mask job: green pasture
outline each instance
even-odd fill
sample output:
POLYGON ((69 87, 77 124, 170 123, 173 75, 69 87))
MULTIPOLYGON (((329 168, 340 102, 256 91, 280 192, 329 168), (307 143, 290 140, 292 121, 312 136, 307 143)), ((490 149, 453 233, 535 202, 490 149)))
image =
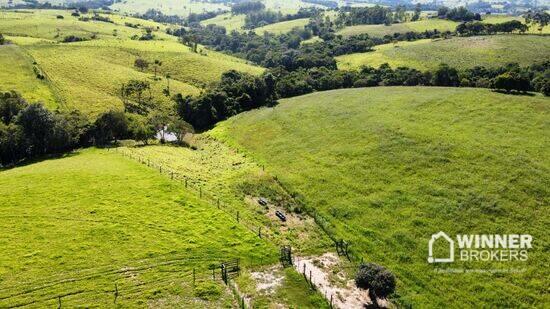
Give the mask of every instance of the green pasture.
POLYGON ((255 32, 260 35, 266 32, 272 33, 277 35, 287 33, 296 28, 302 28, 309 23, 309 18, 303 18, 301 19, 297 19, 288 21, 280 22, 253 29, 255 32))
POLYGON ((165 26, 149 21, 115 15, 108 15, 115 23, 97 22, 82 22, 71 16, 68 11, 42 10, 20 12, 0 11, 9 18, 0 19, 0 30, 13 44, 0 51, 1 61, 8 61, 12 58, 17 58, 19 65, 10 69, 9 73, 0 83, 0 88, 6 90, 19 88, 25 98, 32 100, 44 101, 51 106, 59 105, 68 108, 78 109, 88 114, 95 115, 112 108, 122 108, 122 102, 119 97, 121 85, 131 79, 148 80, 151 84, 151 92, 157 104, 164 106, 170 105, 170 97, 163 95, 163 89, 170 87, 171 94, 196 95, 203 89, 219 79, 223 72, 233 69, 259 75, 264 69, 248 64, 242 60, 213 51, 200 46, 197 53, 177 41, 177 39, 164 33, 165 26), (153 63, 156 59, 163 63, 159 66, 151 66, 143 72, 134 67, 134 60, 141 58, 153 63), (143 27, 153 27, 155 39, 150 41, 131 40, 134 35, 141 36, 144 32, 143 27), (70 35, 90 38, 95 35, 96 39, 73 43, 59 43, 64 37, 70 35), (32 81, 33 66, 38 68, 46 77, 43 81, 32 81), (137 29, 125 26, 126 22, 142 25, 137 29), (65 19, 56 19, 57 14, 64 14, 65 19), (44 94, 49 91, 56 96, 44 94), (157 70, 157 79, 153 78, 157 70))
POLYGON ((547 231, 550 220, 547 207, 550 194, 550 152, 547 137, 550 133, 548 117, 550 99, 538 95, 530 96, 503 95, 485 89, 406 87, 378 87, 323 92, 282 100, 275 108, 265 108, 241 114, 221 123, 208 134, 233 146, 267 167, 266 171, 275 176, 289 192, 301 197, 308 207, 315 210, 328 221, 331 232, 350 242, 353 252, 370 262, 376 262, 390 269, 398 278, 397 301, 402 304, 430 308, 453 307, 543 307, 548 303, 547 284, 549 259, 546 250, 550 241, 547 231), (531 234, 535 240, 527 262, 462 262, 434 265, 427 262, 429 238, 440 230, 450 234, 531 234), (487 272, 454 273, 452 269, 473 269, 487 272))
POLYGON ((0 186, 5 189, 0 196, 0 231, 3 236, 0 242, 5 253, 0 256, 0 307, 20 306, 49 307, 58 306, 58 296, 62 296, 62 306, 74 307, 113 306, 115 285, 119 292, 117 305, 125 307, 232 307, 233 297, 220 281, 219 273, 214 281, 209 267, 232 258, 240 258, 242 265, 255 265, 276 262, 277 251, 275 247, 241 225, 233 218, 174 181, 152 169, 111 150, 88 149, 67 155, 63 158, 46 160, 0 172, 0 186), (196 293, 204 285, 215 285, 207 290, 215 292, 211 301, 202 300, 196 293), (196 287, 193 286, 193 268, 196 268, 196 287))
POLYGON ((550 59, 550 39, 544 36, 532 35, 494 35, 490 36, 460 37, 432 40, 428 39, 409 42, 399 42, 376 46, 372 52, 358 53, 336 57, 339 69, 357 69, 365 65, 376 67, 384 63, 388 63, 393 67, 405 66, 423 70, 436 68, 441 63, 446 63, 459 69, 464 69, 479 66, 495 67, 514 62, 524 66, 537 62, 542 62, 550 59))

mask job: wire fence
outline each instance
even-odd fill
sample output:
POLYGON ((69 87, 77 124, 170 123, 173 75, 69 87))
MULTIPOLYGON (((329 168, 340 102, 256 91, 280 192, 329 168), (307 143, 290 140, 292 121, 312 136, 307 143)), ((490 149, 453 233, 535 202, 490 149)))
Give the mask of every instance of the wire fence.
POLYGON ((238 209, 232 205, 232 203, 224 199, 220 194, 209 191, 206 188, 205 181, 185 175, 171 168, 155 162, 148 158, 139 155, 131 151, 119 148, 106 148, 110 151, 115 151, 120 154, 156 170, 161 174, 168 176, 172 180, 179 182, 183 188, 192 191, 197 194, 199 198, 214 206, 219 210, 227 214, 235 222, 241 225, 260 238, 268 240, 276 244, 281 245, 280 238, 271 230, 270 226, 250 212, 238 209))
MULTIPOLYGON (((180 182, 185 188, 194 191, 202 199, 213 205, 230 216, 238 223, 242 225, 259 237, 273 242, 278 245, 283 245, 267 224, 260 224, 261 220, 252 217, 249 213, 240 211, 233 208, 229 202, 224 201, 222 197, 218 194, 205 190, 205 181, 200 179, 191 177, 180 173, 171 168, 157 163, 148 158, 139 155, 129 150, 122 149, 123 148, 106 148, 111 149, 125 156, 159 171, 159 173, 168 175, 172 180, 180 182)), ((321 214, 315 209, 306 205, 302 205, 307 215, 313 218, 316 224, 332 241, 338 254, 346 257, 355 267, 364 262, 364 258, 355 250, 350 241, 345 240, 337 236, 336 228, 321 214), (342 243, 345 243, 345 250, 341 250, 342 243)), ((277 180, 277 183, 284 189, 284 185, 277 180)))

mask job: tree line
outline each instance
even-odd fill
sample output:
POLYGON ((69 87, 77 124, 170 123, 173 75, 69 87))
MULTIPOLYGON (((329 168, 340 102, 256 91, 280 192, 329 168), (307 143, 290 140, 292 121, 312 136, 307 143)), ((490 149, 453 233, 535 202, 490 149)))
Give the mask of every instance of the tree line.
POLYGON ((59 154, 83 147, 108 145, 122 139, 133 139, 145 143, 160 133, 161 141, 167 131, 173 132, 176 136, 178 142, 183 143, 185 134, 194 131, 192 127, 171 111, 150 111, 139 114, 133 111, 110 110, 98 115, 96 119, 92 121, 89 117, 76 110, 70 111, 50 110, 40 103, 29 103, 22 98, 20 94, 14 91, 0 93, 0 166, 9 166, 17 164, 25 160, 50 154, 59 154))
POLYGON ((508 93, 513 92, 524 93, 528 91, 536 91, 550 96, 550 61, 525 67, 514 64, 493 68, 479 66, 461 71, 442 63, 436 70, 423 72, 416 69, 404 67, 392 68, 386 63, 377 68, 366 66, 357 71, 333 70, 325 67, 321 67, 289 71, 282 67, 271 69, 259 77, 234 71, 229 71, 223 75, 218 85, 197 97, 176 95, 175 100, 179 116, 198 130, 205 130, 217 123, 241 112, 260 107, 274 105, 277 99, 297 96, 317 91, 345 88, 384 86, 431 86, 491 88, 508 93))

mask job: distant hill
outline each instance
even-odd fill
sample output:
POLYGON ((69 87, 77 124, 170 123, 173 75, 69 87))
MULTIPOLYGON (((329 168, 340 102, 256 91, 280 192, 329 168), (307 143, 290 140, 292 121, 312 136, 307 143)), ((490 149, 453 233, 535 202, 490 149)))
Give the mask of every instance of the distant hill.
POLYGON ((339 69, 357 69, 364 65, 377 67, 381 64, 388 63, 393 67, 404 66, 415 68, 422 70, 436 68, 441 62, 460 69, 470 68, 476 66, 482 66, 495 67, 514 62, 524 65, 550 60, 550 39, 544 36, 532 35, 494 35, 490 36, 464 37, 455 37, 448 39, 441 39, 433 40, 427 39, 409 42, 399 42, 376 46, 372 52, 360 53, 336 57, 339 69))
POLYGON ((119 96, 121 86, 131 79, 146 80, 151 83, 153 96, 160 104, 167 105, 171 97, 163 95, 163 89, 170 86, 172 93, 197 94, 211 83, 219 79, 223 72, 233 69, 259 75, 264 69, 248 64, 243 60, 199 47, 197 53, 177 41, 176 37, 170 36, 165 33, 166 26, 150 21, 116 15, 101 15, 112 22, 92 21, 81 21, 71 15, 69 11, 38 10, 21 12, 2 12, 4 18, 0 19, 0 31, 14 44, 0 47, 0 63, 7 66, 12 60, 19 64, 16 68, 10 67, 10 71, 17 74, 7 74, 0 82, 0 91, 19 90, 27 100, 45 101, 50 106, 57 105, 70 108, 76 108, 90 114, 96 114, 111 108, 122 108, 122 102, 119 96), (134 62, 138 57, 148 61, 151 65, 142 71, 134 66, 134 62), (152 29, 153 40, 139 40, 146 32, 146 28, 152 29), (71 36, 85 40, 81 42, 63 43, 64 39, 71 36), (43 80, 36 79, 36 70, 45 76, 43 80), (163 64, 154 66, 155 60, 159 60, 163 64), (170 82, 166 78, 166 74, 170 74, 170 82), (157 79, 153 79, 156 71, 157 79), (34 84, 38 87, 28 87, 34 84))

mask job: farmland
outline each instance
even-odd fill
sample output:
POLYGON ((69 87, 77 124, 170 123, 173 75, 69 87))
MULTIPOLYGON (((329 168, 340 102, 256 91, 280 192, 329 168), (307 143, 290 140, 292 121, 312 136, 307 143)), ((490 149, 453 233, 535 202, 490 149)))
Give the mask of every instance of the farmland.
POLYGON ((302 28, 309 23, 309 19, 305 18, 301 19, 297 19, 288 21, 280 22, 253 29, 259 36, 265 32, 276 34, 281 34, 289 32, 295 28, 302 28))
MULTIPOLYGON (((239 258, 243 269, 276 263, 277 253, 273 242, 259 238, 227 212, 220 210, 180 183, 115 151, 90 149, 71 154, 63 158, 45 161, 14 169, 0 172, 0 185, 12 188, 0 197, 2 223, 0 229, 3 235, 10 235, 2 240, 2 247, 11 252, 0 259, 1 294, 0 306, 12 306, 30 304, 37 306, 57 305, 58 296, 62 296, 62 306, 105 306, 112 303, 115 283, 118 291, 117 305, 134 307, 138 306, 231 307, 235 305, 231 291, 223 286, 218 272, 214 281, 210 267, 233 258, 239 258)), ((308 290, 303 280, 296 281, 296 275, 291 269, 282 276, 291 282, 290 288, 283 286, 276 293, 290 293, 305 307, 325 306, 319 294, 308 290)), ((280 299, 280 303, 294 303, 293 299, 280 299)))
POLYGON ((549 153, 544 140, 548 133, 548 100, 541 97, 506 96, 486 90, 408 87, 387 88, 383 87, 323 92, 284 100, 277 106, 245 113, 220 124, 208 134, 239 148, 260 162, 288 188, 302 195, 307 205, 321 213, 331 222, 333 231, 341 237, 350 241, 355 250, 367 260, 385 265, 398 275, 398 288, 402 303, 430 307, 453 306, 473 306, 482 303, 505 307, 542 306, 546 301, 544 280, 532 280, 547 277, 545 247, 548 240, 545 228, 550 222, 545 206, 548 197, 549 153), (446 265, 436 268, 426 262, 428 241, 431 234, 441 230, 451 233, 529 233, 538 241, 525 264, 514 263, 462 265, 453 263, 453 267, 526 268, 522 273, 502 274, 461 274, 445 273, 446 265))
MULTIPOLYGON (((192 95, 198 94, 200 90, 219 78, 223 72, 232 69, 258 74, 264 70, 248 64, 241 60, 199 47, 199 53, 192 52, 190 48, 177 42, 175 38, 167 35, 160 30, 154 32, 156 39, 151 41, 138 41, 130 39, 133 35, 142 35, 144 30, 124 26, 126 22, 151 26, 158 25, 159 29, 165 29, 163 25, 127 17, 113 17, 114 23, 79 21, 70 15, 68 11, 33 11, 29 13, 11 12, 1 11, 5 19, 0 20, 0 32, 8 35, 8 39, 18 46, 18 61, 22 64, 16 68, 21 74, 10 74, 5 81, 11 88, 6 88, 2 84, 2 90, 17 89, 28 99, 36 99, 35 91, 47 92, 48 86, 51 92, 57 95, 56 100, 47 95, 42 99, 52 106, 57 104, 70 108, 75 108, 93 115, 112 108, 122 108, 122 103, 118 96, 121 85, 131 79, 150 80, 153 95, 161 106, 166 106, 170 99, 161 93, 169 84, 174 92, 192 95), (31 91, 21 79, 26 75, 29 80, 33 74, 33 62, 47 78, 43 82, 33 81, 40 84, 43 89, 35 88, 31 91), (141 71, 132 66, 136 58, 142 58, 152 63, 158 59, 164 64, 156 68, 159 79, 153 79, 154 67, 141 71), (95 35, 96 39, 74 43, 57 43, 60 39, 70 35, 89 38, 95 35), (170 74, 170 81, 166 81, 165 74, 170 74), (57 15, 65 16, 58 20, 57 15)), ((7 54, 3 61, 9 61, 7 54)))
POLYGON ((441 63, 446 63, 454 67, 461 69, 477 66, 495 67, 514 62, 523 65, 549 60, 548 50, 550 49, 550 40, 543 36, 527 35, 495 35, 493 36, 463 37, 454 37, 450 39, 431 40, 427 39, 410 42, 401 42, 375 46, 373 52, 360 53, 341 56, 336 58, 340 69, 357 69, 364 65, 377 67, 385 62, 393 67, 406 66, 422 70, 435 68, 441 63))
MULTIPOLYGON (((422 19, 418 21, 392 24, 388 26, 384 25, 358 25, 345 27, 337 32, 339 34, 345 36, 351 36, 365 33, 373 37, 382 37, 386 35, 392 35, 395 33, 420 32, 438 30, 439 32, 454 31, 459 22, 449 21, 451 20, 430 18, 431 19, 422 19)), ((483 17, 482 22, 495 24, 515 20, 524 22, 524 19, 520 17, 508 16, 491 15, 483 17)), ((531 27, 528 32, 531 33, 540 33, 535 27, 531 27)), ((550 26, 543 27, 542 33, 546 33, 550 32, 550 26)))
MULTIPOLYGON (((192 285, 192 268, 201 269, 201 280, 209 277, 208 264, 240 256, 245 264, 258 263, 262 259, 269 263, 269 254, 274 252, 275 248, 239 225, 229 216, 202 201, 195 195, 182 189, 181 185, 132 160, 127 159, 116 153, 103 150, 85 150, 60 159, 50 160, 0 172, 0 184, 3 188, 10 187, 0 196, 2 247, 11 254, 0 257, 0 271, 2 294, 0 305, 7 306, 29 303, 39 306, 57 304, 57 295, 70 294, 63 298, 63 304, 68 306, 105 305, 113 303, 112 290, 117 282, 121 295, 119 304, 130 306, 152 305, 158 301, 176 306, 187 305, 179 301, 193 301, 193 295, 177 298, 192 285)), ((216 306, 232 301, 232 296, 224 295, 216 306)))
POLYGON ((365 33, 374 37, 382 37, 386 35, 392 35, 395 33, 404 33, 412 31, 417 32, 423 32, 427 30, 432 30, 436 29, 441 32, 448 31, 454 31, 458 23, 452 21, 440 19, 424 19, 419 21, 402 23, 392 24, 388 26, 384 25, 361 25, 345 27, 336 33, 346 36, 351 36, 365 33))
POLYGON ((235 30, 240 31, 244 30, 242 28, 245 22, 245 14, 234 15, 230 13, 225 14, 220 14, 213 18, 201 21, 201 25, 206 26, 210 24, 214 24, 216 25, 225 27, 228 32, 235 30))
MULTIPOLYGON (((335 2, 307 0, 260 0, 269 12, 257 3, 240 3, 231 14, 233 2, 214 0, 116 0, 110 12, 102 0, 78 3, 78 9, 38 9, 35 0, 23 9, 0 9, 0 230, 3 253, 0 257, 0 308, 22 307, 93 308, 429 308, 482 307, 511 308, 546 307, 548 299, 548 204, 550 193, 549 101, 550 91, 550 40, 543 33, 511 34, 526 27, 516 22, 501 28, 469 23, 467 31, 443 35, 419 32, 435 29, 452 31, 458 23, 449 20, 470 20, 477 11, 448 10, 444 19, 425 19, 430 12, 420 12, 421 21, 391 24, 412 15, 393 5, 359 10, 347 8, 285 16, 305 7, 333 6, 335 2), (527 248, 513 249, 513 235, 532 240, 527 248), (470 252, 464 237, 481 235, 470 252), (463 253, 476 253, 481 260, 465 261, 463 253), (409 31, 418 33, 379 39, 372 38, 409 31), (377 23, 339 29, 344 24, 377 23), (311 18, 270 23, 312 14, 311 18)), ((513 16, 485 16, 483 23, 494 23, 521 19, 513 16)), ((339 5, 372 6, 358 0, 337 0, 339 5)), ((544 11, 531 15, 538 24, 544 24, 544 11)), ((58 5, 68 0, 51 0, 58 5)))

